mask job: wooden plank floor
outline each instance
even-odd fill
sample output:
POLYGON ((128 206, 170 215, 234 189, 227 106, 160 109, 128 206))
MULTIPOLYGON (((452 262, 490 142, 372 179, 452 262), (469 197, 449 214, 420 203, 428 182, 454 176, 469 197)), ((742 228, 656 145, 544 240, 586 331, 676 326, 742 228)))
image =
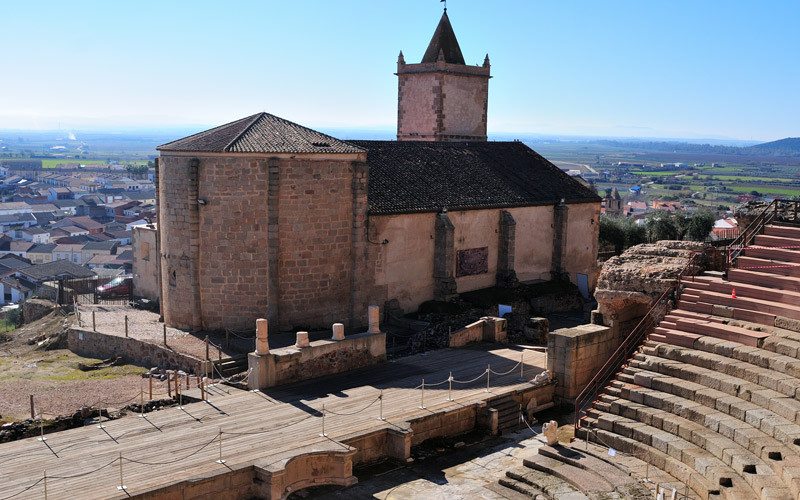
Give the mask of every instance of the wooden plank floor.
POLYGON ((186 404, 184 409, 172 408, 147 414, 145 418, 131 416, 104 423, 104 430, 94 425, 46 435, 46 442, 30 438, 0 445, 0 500, 44 498, 43 474, 46 470, 48 499, 116 499, 201 476, 227 472, 258 462, 262 466, 291 458, 294 450, 312 445, 329 444, 344 436, 363 434, 388 426, 402 426, 408 419, 490 399, 529 385, 520 381, 519 362, 524 351, 525 378, 529 380, 544 369, 544 353, 530 349, 485 345, 476 347, 440 350, 365 369, 280 387, 262 392, 251 392, 222 387, 212 390, 209 402, 186 404), (467 384, 453 383, 452 402, 448 402, 448 376, 451 371, 456 381, 476 380, 467 384), (494 372, 510 372, 501 376, 491 374, 491 393, 486 393, 486 365, 494 372), (421 409, 421 391, 418 387, 424 377, 426 385, 424 396, 426 409, 421 409), (117 489, 120 479, 120 455, 126 493, 117 489), (377 399, 383 389, 383 421, 378 420, 380 403, 377 399), (326 410, 325 427, 327 437, 321 437, 323 404, 326 410), (222 434, 222 454, 226 464, 215 463, 220 453, 220 430, 222 434))

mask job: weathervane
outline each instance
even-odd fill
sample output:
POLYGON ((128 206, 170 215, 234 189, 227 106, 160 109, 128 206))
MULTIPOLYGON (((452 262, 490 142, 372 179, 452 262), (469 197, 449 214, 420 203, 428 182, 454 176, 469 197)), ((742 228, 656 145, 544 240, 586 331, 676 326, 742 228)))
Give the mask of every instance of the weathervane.
POLYGON ((440 0, 440 2, 444 3, 444 11, 445 13, 447 9, 446 5, 446 1, 448 0, 440 0))

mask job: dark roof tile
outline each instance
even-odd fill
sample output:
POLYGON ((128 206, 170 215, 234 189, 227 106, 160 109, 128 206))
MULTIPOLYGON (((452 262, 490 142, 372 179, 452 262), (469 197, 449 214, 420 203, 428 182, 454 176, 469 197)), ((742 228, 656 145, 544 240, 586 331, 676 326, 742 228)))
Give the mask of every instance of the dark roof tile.
POLYGON ((424 63, 432 63, 438 60, 440 52, 443 54, 445 63, 465 65, 465 61, 461 51, 453 29, 445 10, 442 16, 421 62, 424 63))
POLYGON ((367 162, 369 167, 368 205, 370 214, 391 214, 439 211, 443 208, 456 210, 557 204, 562 198, 568 203, 601 202, 600 197, 521 142, 435 142, 413 141, 351 141, 355 144, 367 150, 367 162))
POLYGON ((364 151, 348 143, 267 113, 262 112, 230 123, 159 146, 157 150, 164 151, 230 152, 239 153, 356 153, 364 151))

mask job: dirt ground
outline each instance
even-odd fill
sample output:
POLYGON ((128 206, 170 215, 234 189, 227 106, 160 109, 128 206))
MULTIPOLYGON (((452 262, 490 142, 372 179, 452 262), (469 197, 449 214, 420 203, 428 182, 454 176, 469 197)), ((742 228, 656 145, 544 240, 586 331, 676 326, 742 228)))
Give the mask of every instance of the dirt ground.
MULTIPOLYGON (((54 312, 42 319, 7 333, 4 340, 0 342, 0 421, 16 420, 30 417, 30 395, 34 396, 36 412, 47 418, 73 413, 83 406, 92 406, 106 408, 119 408, 140 398, 140 389, 144 389, 146 398, 149 391, 148 380, 140 376, 149 368, 135 365, 112 366, 93 371, 82 371, 77 368, 78 363, 91 364, 102 360, 78 356, 66 349, 43 350, 36 343, 29 345, 28 340, 57 334, 70 326, 74 320, 74 315, 67 316, 59 312, 54 312)), ((165 382, 154 380, 154 395, 167 392, 165 382)))

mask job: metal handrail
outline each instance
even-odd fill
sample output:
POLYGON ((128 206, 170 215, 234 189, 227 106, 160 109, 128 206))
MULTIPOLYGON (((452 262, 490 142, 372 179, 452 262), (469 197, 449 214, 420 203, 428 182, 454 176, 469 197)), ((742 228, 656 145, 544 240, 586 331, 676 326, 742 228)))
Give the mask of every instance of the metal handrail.
POLYGON ((580 422, 596 400, 601 391, 606 387, 639 347, 647 336, 657 325, 660 320, 656 318, 656 308, 663 304, 665 306, 672 296, 676 305, 680 297, 682 281, 688 276, 692 276, 692 281, 699 267, 698 263, 699 253, 693 253, 686 265, 678 274, 676 283, 668 288, 653 302, 645 315, 603 366, 578 395, 575 400, 574 425, 576 429, 580 429, 580 422))
POLYGON ((779 206, 788 205, 793 205, 793 222, 798 222, 799 219, 798 212, 800 208, 800 201, 790 200, 775 199, 767 205, 761 213, 757 216, 751 222, 738 237, 731 242, 726 248, 728 255, 726 266, 728 268, 733 267, 734 263, 744 249, 756 235, 760 234, 761 230, 768 224, 774 221, 778 217, 779 206))

